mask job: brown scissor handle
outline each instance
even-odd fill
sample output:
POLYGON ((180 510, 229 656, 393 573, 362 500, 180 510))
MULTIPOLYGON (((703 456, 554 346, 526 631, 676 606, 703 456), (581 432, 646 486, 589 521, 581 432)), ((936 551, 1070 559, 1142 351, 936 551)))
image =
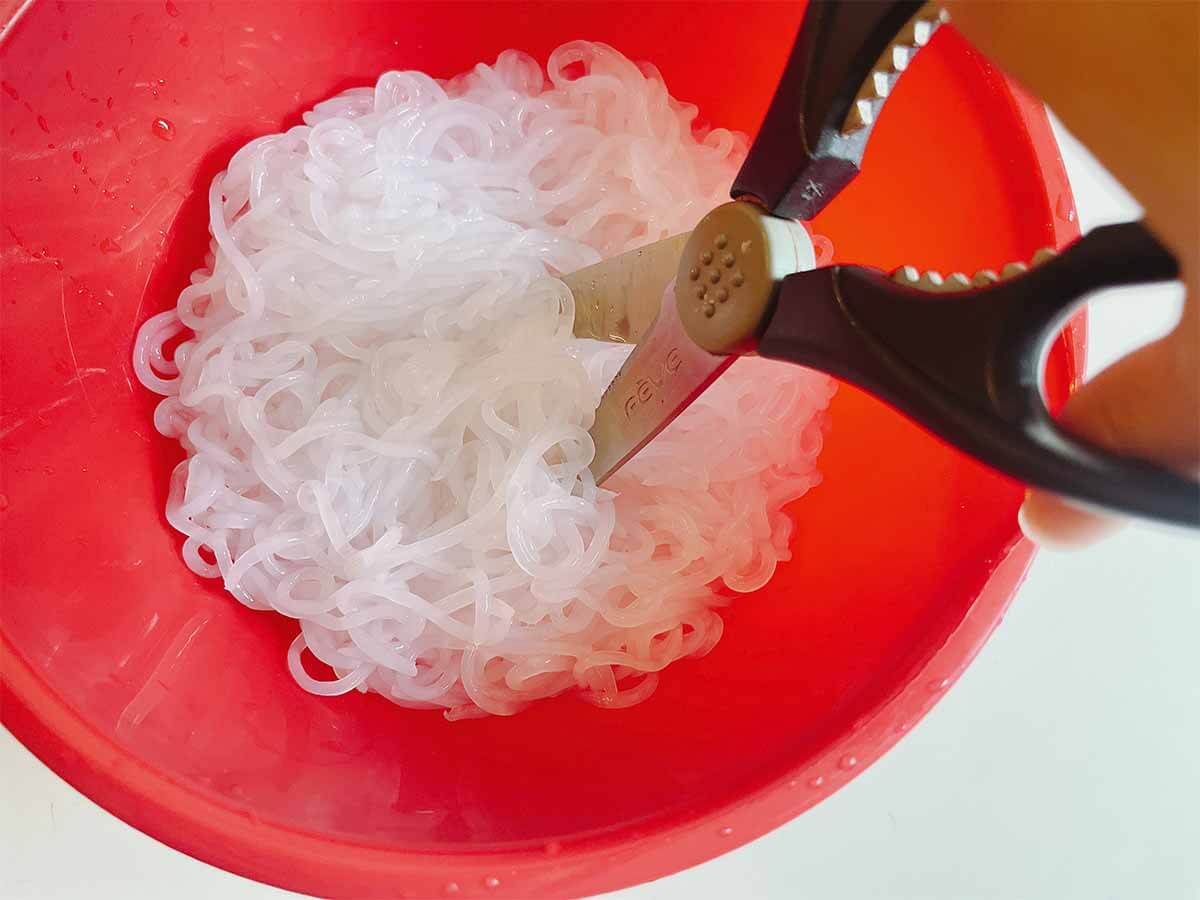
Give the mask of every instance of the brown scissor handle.
POLYGON ((1172 254, 1139 222, 1096 228, 1058 256, 1023 274, 974 290, 935 294, 898 284, 881 271, 855 266, 836 266, 790 275, 781 284, 774 311, 757 345, 759 354, 817 368, 857 385, 883 399, 941 438, 984 462, 1023 481, 1099 508, 1191 527, 1200 527, 1200 483, 1161 466, 1110 451, 1059 428, 1047 410, 1041 386, 1046 353, 1070 314, 1093 293, 1103 288, 1175 279, 1179 268, 1172 254))
POLYGON ((917 0, 858 0, 854 2, 811 0, 769 109, 730 192, 735 199, 753 197, 776 216, 810 220, 858 174, 863 154, 884 99, 918 50, 927 42, 944 17, 938 5, 917 0))

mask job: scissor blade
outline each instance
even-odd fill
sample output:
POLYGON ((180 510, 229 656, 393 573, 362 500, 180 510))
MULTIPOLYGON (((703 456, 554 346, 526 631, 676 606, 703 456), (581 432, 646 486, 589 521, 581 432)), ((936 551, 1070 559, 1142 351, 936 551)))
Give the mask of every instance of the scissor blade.
POLYGON ((683 250, 689 236, 689 232, 653 243, 567 275, 562 278, 571 290, 575 301, 574 336, 624 343, 637 343, 655 321, 665 289, 675 276, 683 250))
POLYGON ((589 469, 600 484, 669 424, 727 368, 736 357, 714 355, 695 344, 682 327, 673 295, 663 298, 665 287, 660 292, 660 309, 650 328, 640 338, 636 347, 604 394, 590 432, 596 447, 596 455, 589 469))

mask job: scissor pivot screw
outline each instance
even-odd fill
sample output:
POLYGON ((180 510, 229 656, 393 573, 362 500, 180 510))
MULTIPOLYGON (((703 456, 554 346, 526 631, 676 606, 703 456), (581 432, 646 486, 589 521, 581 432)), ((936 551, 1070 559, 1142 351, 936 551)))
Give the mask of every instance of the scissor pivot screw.
POLYGON ((675 296, 681 322, 690 337, 703 349, 719 354, 745 352, 753 348, 771 310, 779 281, 791 273, 811 268, 816 263, 811 241, 802 224, 772 216, 753 203, 735 201, 716 208, 700 221, 689 238, 681 259, 677 284, 687 285, 692 271, 699 267, 703 276, 692 280, 708 283, 706 293, 679 290, 675 296))

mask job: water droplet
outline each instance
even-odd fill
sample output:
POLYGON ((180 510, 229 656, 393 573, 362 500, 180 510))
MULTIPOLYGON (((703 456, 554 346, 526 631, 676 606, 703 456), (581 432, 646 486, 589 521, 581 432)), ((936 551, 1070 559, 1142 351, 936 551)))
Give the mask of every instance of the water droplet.
POLYGON ((72 157, 73 161, 77 164, 82 164, 82 155, 80 151, 76 150, 72 152, 72 157))
POLYGON ((815 258, 815 263, 818 267, 827 265, 832 261, 834 253, 834 247, 832 241, 826 236, 815 233, 812 237, 812 242, 815 258))
POLYGON ((99 243, 99 248, 102 253, 119 253, 122 249, 118 243, 110 237, 106 237, 99 243))
POLYGON ((838 762, 838 767, 844 770, 849 770, 854 768, 858 765, 858 761, 857 757, 851 754, 845 754, 838 762))
POLYGON ((460 891, 460 886, 455 882, 449 882, 444 887, 444 893, 449 896, 457 895, 460 891))
POLYGON ((186 48, 190 46, 190 39, 188 33, 183 33, 180 37, 178 41, 179 45, 186 48))
POLYGON ((927 687, 930 693, 938 693, 948 688, 950 684, 950 679, 946 678, 932 681, 927 685, 927 687))
POLYGON ((543 852, 548 856, 555 856, 561 853, 562 849, 562 844, 557 841, 551 841, 543 846, 543 852))
POLYGON ((1064 221, 1069 222, 1074 222, 1076 217, 1076 213, 1072 199, 1069 194, 1064 193, 1058 196, 1055 209, 1057 216, 1064 221))
POLYGON ((787 787, 790 789, 794 789, 798 786, 799 782, 797 779, 792 779, 787 782, 787 787))
POLYGON ((47 133, 51 132, 49 126, 44 116, 38 115, 36 120, 39 127, 43 132, 47 133))
POLYGON ((895 734, 900 735, 905 734, 909 729, 909 725, 905 723, 901 723, 895 727, 894 732, 895 734))
POLYGON ((733 833, 733 828, 729 826, 725 826, 718 830, 718 835, 721 837, 730 837, 733 833))
POLYGON ((73 78, 72 74, 70 70, 66 70, 65 75, 65 79, 69 89, 74 90, 74 85, 73 78))
POLYGON ((483 880, 486 888, 491 889, 495 889, 499 887, 501 883, 499 878, 495 876, 489 876, 483 880))
POLYGON ((180 11, 177 7, 171 0, 167 0, 165 4, 165 10, 168 15, 172 17, 177 17, 180 15, 180 11))
POLYGON ((74 194, 78 194, 79 192, 79 186, 76 184, 72 184, 72 190, 74 194))
POLYGON ((166 141, 172 141, 176 135, 175 126, 170 121, 162 118, 157 118, 152 122, 151 129, 153 134, 160 139, 166 141))
POLYGON ((810 788, 817 789, 821 788, 825 782, 823 776, 818 775, 809 779, 807 783, 810 788))
POLYGON ((114 100, 112 96, 106 98, 106 108, 110 110, 113 108, 114 100))
POLYGON ((55 474, 55 469, 51 466, 44 466, 42 469, 43 473, 48 476, 51 476, 55 474))
POLYGON ((0 82, 0 86, 4 91, 9 96, 15 101, 20 99, 17 90, 11 85, 6 82, 0 82))

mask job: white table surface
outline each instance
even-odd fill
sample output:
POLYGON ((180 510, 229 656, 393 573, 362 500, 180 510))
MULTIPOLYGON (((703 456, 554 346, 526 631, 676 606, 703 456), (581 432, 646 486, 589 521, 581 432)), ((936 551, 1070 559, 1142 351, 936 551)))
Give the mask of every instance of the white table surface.
MULTIPOLYGON (((609 900, 682 900, 686 898, 861 900, 1093 900, 1104 898, 1171 900, 1200 897, 1200 653, 1200 542, 1182 535, 1136 525, 1098 547, 1077 553, 1040 554, 1003 624, 943 702, 886 757, 825 803, 772 834, 706 864, 651 884, 608 895, 609 900)), ((51 773, 6 732, 0 729, 0 898, 52 897, 265 900, 289 895, 216 869, 159 844, 98 808, 51 773)), ((1092 321, 1092 367, 1105 364, 1133 342, 1165 329, 1178 311, 1178 293, 1167 289, 1137 303, 1099 302, 1092 321)), ((1099 168, 1065 138, 1064 144, 1083 226, 1130 217, 1133 207, 1099 168)))

